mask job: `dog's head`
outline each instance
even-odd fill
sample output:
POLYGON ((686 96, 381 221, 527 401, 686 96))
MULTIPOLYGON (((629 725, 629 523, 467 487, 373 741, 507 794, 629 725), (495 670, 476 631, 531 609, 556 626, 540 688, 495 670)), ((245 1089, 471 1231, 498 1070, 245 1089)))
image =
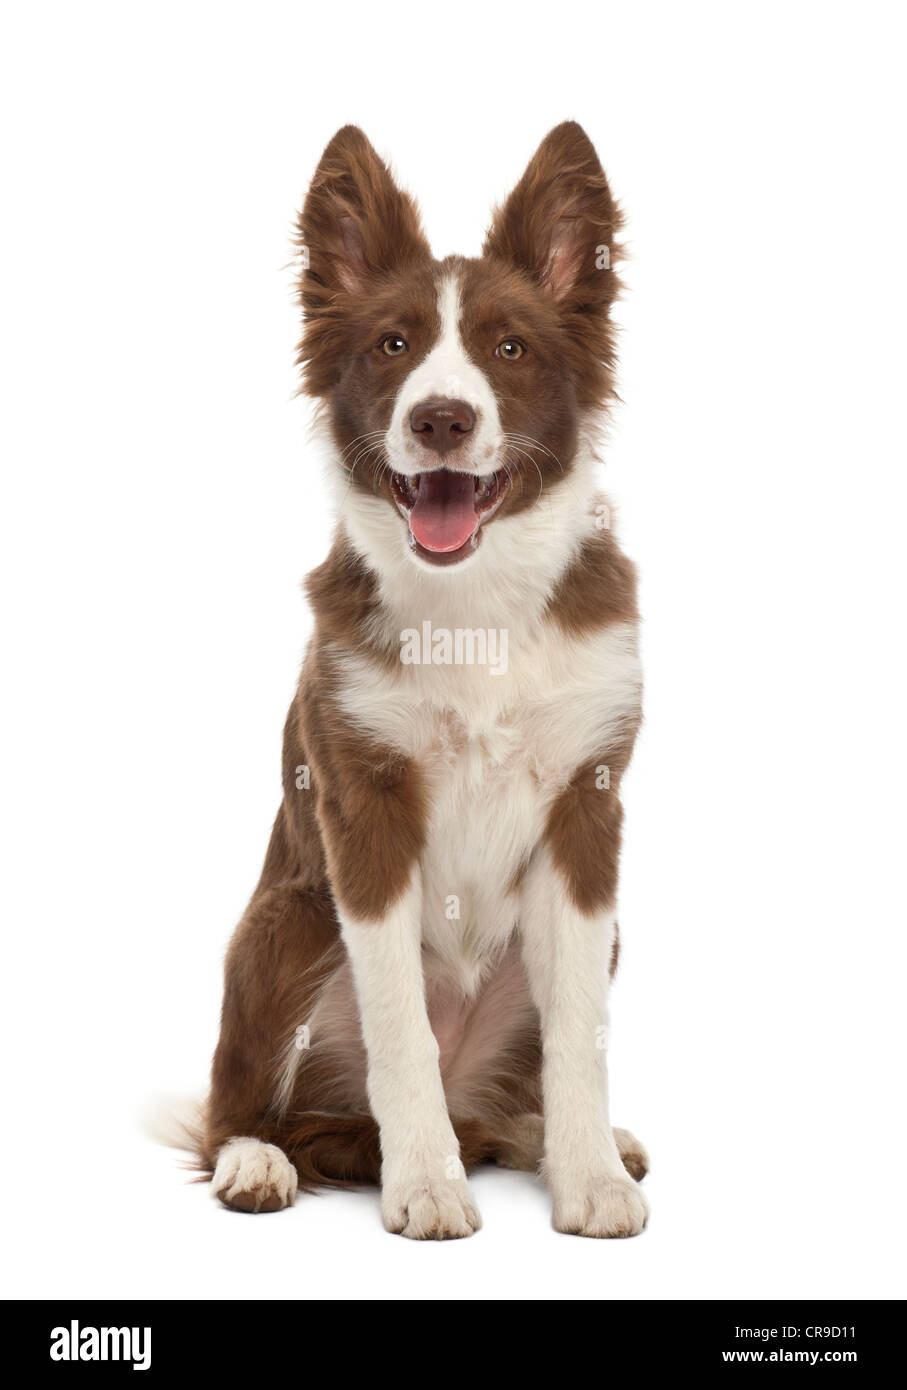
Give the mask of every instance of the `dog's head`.
POLYGON ((387 510, 378 514, 385 537, 391 516, 395 540, 417 565, 458 567, 474 558, 487 529, 530 508, 571 470, 581 420, 613 395, 613 335, 608 313, 617 290, 614 266, 620 217, 595 150, 580 126, 566 122, 548 133, 507 202, 495 212, 480 259, 433 259, 412 200, 396 186, 387 167, 358 127, 346 126, 328 143, 298 222, 301 262, 300 297, 306 321, 300 353, 306 391, 325 402, 344 484, 387 510))

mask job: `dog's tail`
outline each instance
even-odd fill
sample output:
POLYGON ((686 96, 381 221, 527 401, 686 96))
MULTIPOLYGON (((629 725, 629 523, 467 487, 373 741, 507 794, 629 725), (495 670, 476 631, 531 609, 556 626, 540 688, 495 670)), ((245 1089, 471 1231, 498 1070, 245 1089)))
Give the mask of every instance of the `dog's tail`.
POLYGON ((150 1098, 140 1112, 139 1125, 146 1137, 156 1143, 170 1148, 197 1153, 202 1143, 204 1132, 204 1105, 197 1097, 179 1097, 158 1095, 150 1098))
MULTIPOLYGON (((281 1148, 296 1166, 301 1191, 312 1191, 322 1186, 343 1188, 378 1182, 380 1177, 380 1151, 378 1127, 371 1115, 364 1113, 336 1114, 318 1111, 292 1113, 277 1125, 264 1125, 258 1137, 281 1148)), ((158 1095, 149 1099, 139 1114, 139 1125, 146 1137, 160 1145, 185 1152, 192 1158, 187 1166, 202 1175, 200 1180, 210 1179, 220 1146, 236 1136, 232 1133, 212 1134, 206 1123, 205 1104, 196 1097, 158 1095)))

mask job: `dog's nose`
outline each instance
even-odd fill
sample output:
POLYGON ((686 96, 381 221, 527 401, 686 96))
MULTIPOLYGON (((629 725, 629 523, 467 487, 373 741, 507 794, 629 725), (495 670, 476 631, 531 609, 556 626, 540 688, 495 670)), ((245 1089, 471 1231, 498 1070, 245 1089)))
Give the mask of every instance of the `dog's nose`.
POLYGON ((459 447, 474 428, 476 419, 473 409, 465 401, 454 399, 434 399, 421 402, 411 412, 411 429, 425 446, 440 453, 446 453, 459 447))

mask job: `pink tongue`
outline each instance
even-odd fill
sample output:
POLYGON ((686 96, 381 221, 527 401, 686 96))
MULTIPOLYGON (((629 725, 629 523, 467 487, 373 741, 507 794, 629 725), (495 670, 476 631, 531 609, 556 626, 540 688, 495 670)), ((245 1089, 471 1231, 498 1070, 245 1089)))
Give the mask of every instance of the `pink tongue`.
POLYGON ((416 502, 410 512, 409 523, 413 536, 425 549, 437 552, 450 552, 458 549, 466 543, 477 527, 479 521, 474 509, 475 482, 472 474, 439 469, 421 474, 416 502))

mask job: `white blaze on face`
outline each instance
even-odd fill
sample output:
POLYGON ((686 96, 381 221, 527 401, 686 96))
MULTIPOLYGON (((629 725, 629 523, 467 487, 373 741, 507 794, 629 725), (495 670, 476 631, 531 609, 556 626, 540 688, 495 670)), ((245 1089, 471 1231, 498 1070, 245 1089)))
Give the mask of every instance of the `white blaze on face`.
POLYGON ((488 379, 466 354, 459 332, 460 306, 459 287, 455 276, 451 275, 442 282, 439 292, 440 333, 436 344, 428 355, 408 376, 400 389, 386 436, 388 461, 395 472, 410 475, 421 472, 426 466, 437 466, 438 458, 426 459, 427 450, 410 427, 412 410, 423 401, 441 398, 466 402, 475 413, 476 422, 470 439, 457 449, 457 467, 481 474, 495 472, 501 432, 497 403, 488 379))

